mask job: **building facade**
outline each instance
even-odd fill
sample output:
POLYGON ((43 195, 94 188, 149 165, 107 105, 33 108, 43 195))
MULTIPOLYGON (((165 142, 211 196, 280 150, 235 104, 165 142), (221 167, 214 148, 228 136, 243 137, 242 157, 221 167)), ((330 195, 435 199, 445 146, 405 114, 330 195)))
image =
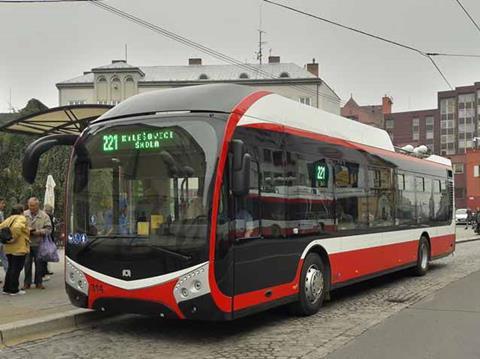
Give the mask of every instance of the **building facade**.
POLYGON ((347 102, 341 109, 341 115, 356 121, 379 128, 384 128, 385 116, 391 113, 393 101, 390 97, 386 96, 382 97, 382 105, 369 105, 361 106, 353 99, 352 95, 347 102))
POLYGON ((442 91, 437 93, 438 104, 436 109, 422 110, 397 113, 392 113, 386 116, 384 128, 389 132, 395 146, 401 147, 408 144, 415 146, 422 145, 427 145, 433 153, 451 158, 455 180, 455 196, 457 208, 476 208, 480 201, 480 179, 474 169, 480 161, 480 155, 476 149, 480 144, 477 140, 480 136, 480 82, 475 82, 473 85, 458 87, 451 91, 442 91))
POLYGON ((336 94, 319 76, 319 67, 315 60, 303 67, 290 63, 281 63, 279 56, 270 56, 267 64, 249 64, 247 69, 232 65, 204 65, 201 58, 190 58, 187 66, 136 66, 129 64, 122 60, 115 60, 110 64, 94 68, 77 77, 57 83, 60 105, 69 105, 93 103, 100 104, 117 104, 130 96, 148 91, 210 83, 233 83, 249 85, 259 89, 270 91, 292 99, 336 114, 340 114, 340 99, 336 94))

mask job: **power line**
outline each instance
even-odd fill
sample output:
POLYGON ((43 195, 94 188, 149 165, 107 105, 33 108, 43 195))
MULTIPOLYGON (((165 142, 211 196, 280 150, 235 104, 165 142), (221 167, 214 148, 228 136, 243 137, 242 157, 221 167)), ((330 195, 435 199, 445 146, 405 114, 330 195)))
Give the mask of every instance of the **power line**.
MULTIPOLYGON (((84 2, 93 1, 91 0, 20 0, 0 0, 0 3, 7 3, 14 4, 29 3, 27 4, 36 3, 52 3, 71 2, 84 2)), ((100 0, 92 0, 95 1, 102 1, 100 0)))
POLYGON ((467 10, 462 4, 460 1, 461 0, 455 0, 456 2, 461 8, 465 13, 468 18, 470 19, 473 24, 477 29, 480 33, 480 27, 472 17, 467 10))
MULTIPOLYGON (((207 54, 224 62, 232 64, 242 69, 256 73, 267 79, 284 79, 275 76, 268 72, 261 69, 261 66, 252 66, 227 55, 191 40, 147 21, 107 4, 90 0, 89 2, 93 5, 137 24, 160 34, 166 37, 207 54)), ((313 96, 317 96, 327 98, 334 101, 338 101, 339 98, 321 93, 306 87, 299 85, 289 84, 288 86, 313 96)))
MULTIPOLYGON (((251 71, 261 75, 266 78, 277 79, 278 78, 260 68, 260 66, 254 66, 244 63, 229 56, 212 49, 188 39, 137 17, 119 9, 109 5, 92 1, 90 1, 91 4, 138 24, 162 35, 168 38, 172 39, 185 45, 196 49, 220 60, 234 65, 244 70, 251 71)), ((289 85, 289 86, 300 90, 311 95, 315 95, 317 94, 310 89, 295 85, 289 85)), ((334 100, 338 100, 338 99, 328 95, 320 94, 320 96, 327 97, 334 100)))
POLYGON ((404 44, 381 36, 369 33, 365 31, 342 24, 316 15, 276 2, 269 0, 263 0, 263 1, 299 14, 319 20, 344 29, 358 33, 365 36, 397 46, 416 53, 424 57, 428 58, 436 70, 451 89, 453 88, 437 64, 433 59, 434 56, 446 56, 469 57, 476 57, 480 58, 480 54, 457 54, 451 53, 429 52, 424 51, 409 45, 404 44))

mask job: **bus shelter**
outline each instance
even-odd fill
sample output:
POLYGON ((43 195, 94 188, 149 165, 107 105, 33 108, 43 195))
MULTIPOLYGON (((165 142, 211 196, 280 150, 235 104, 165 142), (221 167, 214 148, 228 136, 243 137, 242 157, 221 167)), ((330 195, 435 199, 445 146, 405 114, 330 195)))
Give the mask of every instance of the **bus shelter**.
POLYGON ((56 134, 80 134, 88 125, 92 121, 96 119, 113 107, 109 105, 91 104, 86 105, 72 105, 57 107, 24 116, 7 123, 0 127, 0 131, 5 132, 36 136, 40 136, 56 134))

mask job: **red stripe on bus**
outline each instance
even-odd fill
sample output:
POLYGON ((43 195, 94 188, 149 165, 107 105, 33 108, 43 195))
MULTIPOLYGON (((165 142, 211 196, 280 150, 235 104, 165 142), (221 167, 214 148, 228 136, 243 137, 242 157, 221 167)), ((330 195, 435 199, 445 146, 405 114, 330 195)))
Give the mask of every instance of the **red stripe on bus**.
POLYGON ((266 303, 286 297, 298 294, 299 290, 299 282, 304 259, 300 259, 295 277, 293 281, 289 283, 262 289, 242 294, 236 295, 234 298, 234 310, 236 311, 247 308, 266 303))
MULTIPOLYGON (((251 124, 241 125, 245 127, 255 128, 277 132, 282 132, 313 139, 328 143, 334 144, 353 149, 362 150, 379 155, 401 158, 411 161, 416 161, 425 164, 425 160, 395 152, 379 148, 361 144, 330 136, 286 126, 281 124, 269 123, 255 123, 251 124)), ((450 167, 443 164, 431 161, 427 161, 428 164, 442 168, 449 169, 450 167)))
MULTIPOLYGON (((418 244, 419 240, 411 241, 338 253, 329 255, 331 274, 331 284, 337 284, 362 277, 385 271, 406 265, 413 264, 417 261, 418 244)), ((299 263, 294 281, 289 283, 237 295, 234 298, 234 310, 239 310, 255 306, 298 293, 300 276, 303 260, 301 259, 299 263), (264 295, 268 292, 271 292, 270 296, 264 295)), ((455 245, 455 234, 450 234, 431 238, 431 253, 432 257, 452 253, 455 245)))
POLYGON ((435 237, 431 240, 431 256, 434 257, 441 256, 445 254, 453 252, 455 249, 455 242, 456 238, 455 234, 450 234, 452 235, 447 235, 435 237))
POLYGON ((220 310, 224 312, 232 312, 232 297, 226 295, 220 291, 216 282, 215 275, 215 267, 214 263, 215 257, 215 253, 217 218, 219 206, 221 188, 222 184, 223 176, 227 158, 229 144, 235 129, 240 119, 249 108, 253 104, 261 98, 271 93, 264 91, 259 91, 249 95, 236 105, 229 117, 226 125, 222 147, 220 151, 213 194, 212 205, 212 216, 210 236, 209 261, 209 281, 212 297, 215 303, 220 310))
POLYGON ((90 287, 88 299, 89 303, 88 304, 89 308, 92 308, 95 301, 101 298, 122 298, 135 299, 143 301, 149 301, 155 303, 159 303, 165 306, 177 314, 180 319, 186 318, 180 310, 173 295, 174 288, 178 280, 178 278, 159 285, 131 290, 122 289, 104 282, 85 274, 90 287))

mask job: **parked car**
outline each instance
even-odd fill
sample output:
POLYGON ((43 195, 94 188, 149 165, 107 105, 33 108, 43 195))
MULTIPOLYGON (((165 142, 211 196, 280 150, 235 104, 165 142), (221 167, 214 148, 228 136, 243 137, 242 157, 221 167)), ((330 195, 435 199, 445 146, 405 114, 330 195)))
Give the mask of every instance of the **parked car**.
POLYGON ((457 209, 455 213, 456 223, 457 224, 466 224, 468 215, 467 213, 467 209, 463 209, 457 209))

